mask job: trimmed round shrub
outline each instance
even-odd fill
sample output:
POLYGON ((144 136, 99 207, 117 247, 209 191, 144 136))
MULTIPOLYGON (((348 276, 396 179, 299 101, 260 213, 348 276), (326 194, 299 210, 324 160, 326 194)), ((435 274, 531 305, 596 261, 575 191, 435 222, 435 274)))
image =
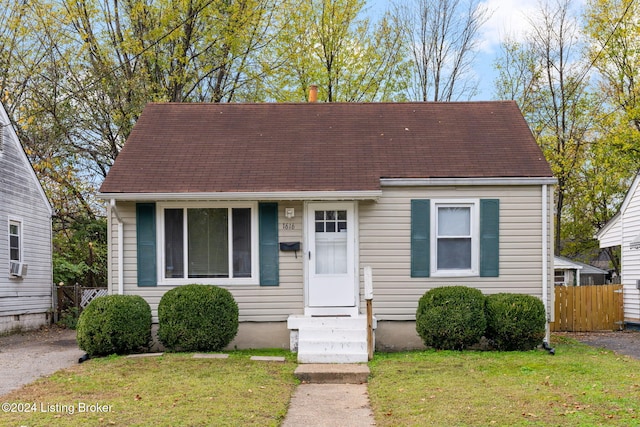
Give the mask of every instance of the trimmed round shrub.
POLYGON ((135 352, 147 351, 151 342, 151 328, 152 318, 150 306, 142 297, 135 295, 108 295, 95 298, 82 312, 77 323, 77 340, 79 347, 91 356, 101 356, 113 354, 127 354, 135 352))
POLYGON ((485 297, 479 290, 463 286, 447 286, 433 289, 427 292, 420 298, 416 314, 416 330, 426 346, 446 350, 462 350, 479 342, 483 335, 486 327, 486 321, 484 311, 485 297))
POLYGON ((170 350, 187 351, 219 351, 229 344, 237 334, 239 313, 237 304, 229 291, 220 287, 208 285, 191 284, 177 287, 165 293, 161 299, 158 308, 158 317, 159 321, 158 338, 162 344, 170 350))
POLYGON ((486 337, 494 348, 501 350, 509 351, 518 350, 522 351, 534 349, 544 340, 546 325, 545 309, 541 300, 531 295, 501 293, 501 294, 490 295, 486 297, 486 311, 487 324, 486 337))

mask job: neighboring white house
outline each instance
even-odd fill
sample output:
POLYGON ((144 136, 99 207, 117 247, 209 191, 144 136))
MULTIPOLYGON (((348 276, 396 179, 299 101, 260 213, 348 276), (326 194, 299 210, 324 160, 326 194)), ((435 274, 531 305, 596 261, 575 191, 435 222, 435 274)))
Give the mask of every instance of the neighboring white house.
POLYGON ((621 246, 621 282, 623 286, 625 327, 636 328, 640 327, 640 184, 640 173, 635 178, 618 212, 595 236, 599 240, 601 248, 621 246))
POLYGON ((16 330, 33 329, 50 322, 52 313, 52 255, 51 224, 52 210, 49 202, 21 145, 4 108, 0 103, 0 333, 16 330))
POLYGON ((510 292, 534 295, 544 301, 551 321, 553 317, 553 185, 557 182, 515 102, 476 102, 464 103, 147 104, 101 188, 99 196, 109 202, 109 290, 114 293, 141 295, 150 303, 156 323, 158 302, 167 290, 189 283, 215 284, 230 290, 239 305, 241 325, 232 347, 288 347, 297 351, 300 362, 366 361, 364 279, 365 266, 373 269, 373 310, 377 323, 375 347, 384 351, 424 347, 415 330, 415 314, 419 298, 431 288, 447 285, 468 285, 487 293, 510 292))
POLYGON ((569 286, 594 285, 601 285, 606 283, 608 272, 596 267, 560 256, 554 256, 554 271, 555 276, 554 280, 556 285, 569 286))

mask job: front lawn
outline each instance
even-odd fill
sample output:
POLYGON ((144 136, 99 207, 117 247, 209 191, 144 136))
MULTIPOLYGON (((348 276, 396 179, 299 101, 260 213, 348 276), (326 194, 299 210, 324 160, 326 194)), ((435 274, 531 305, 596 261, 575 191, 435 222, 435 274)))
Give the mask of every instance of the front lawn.
POLYGON ((241 425, 278 426, 284 418, 290 398, 297 382, 293 375, 296 366, 295 356, 288 352, 276 351, 266 352, 270 355, 286 356, 286 362, 250 361, 250 355, 261 355, 259 351, 245 352, 231 352, 229 359, 194 359, 191 354, 166 354, 160 357, 139 358, 111 357, 91 360, 38 381, 0 399, 5 403, 0 414, 0 425, 15 426, 25 425, 32 426, 157 426, 202 425, 237 426, 241 425))
MULTIPOLYGON (((378 426, 472 426, 557 425, 561 426, 640 425, 640 361, 583 345, 568 338, 556 344, 556 355, 552 356, 541 350, 525 352, 424 351, 386 354, 377 352, 370 365, 372 374, 368 386, 372 406, 378 426)), ((0 412, 0 425, 57 426, 118 426, 236 425, 276 426, 281 424, 297 382, 293 375, 296 366, 295 355, 285 351, 231 352, 229 359, 194 359, 191 354, 179 353, 150 358, 111 357, 89 361, 40 380, 0 399, 22 409, 22 413, 0 412), (250 355, 284 355, 287 362, 250 361, 250 355)))
POLYGON ((427 425, 450 426, 513 426, 522 425, 559 426, 640 425, 640 361, 606 351, 592 348, 570 339, 561 338, 562 342, 552 344, 557 347, 555 357, 542 350, 526 352, 479 352, 431 351, 386 354, 378 353, 370 364, 372 374, 369 383, 369 394, 378 426, 418 426, 427 425))

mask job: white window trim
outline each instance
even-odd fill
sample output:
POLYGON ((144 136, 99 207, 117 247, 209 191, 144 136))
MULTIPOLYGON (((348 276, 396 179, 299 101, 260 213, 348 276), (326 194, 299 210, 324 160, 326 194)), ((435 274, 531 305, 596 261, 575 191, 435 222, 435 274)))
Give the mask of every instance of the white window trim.
POLYGON ((9 261, 13 261, 24 262, 24 223, 22 218, 11 216, 9 216, 7 226, 7 241, 8 257, 9 261), (10 256, 11 246, 10 241, 11 231, 11 227, 12 223, 16 223, 18 226, 18 233, 19 242, 18 240, 19 248, 19 260, 11 260, 10 256))
MULTIPOLYGON (((158 286, 175 286, 195 283, 215 285, 259 285, 259 235, 258 202, 182 202, 178 201, 157 203, 156 215, 157 257, 157 268, 158 286), (168 278, 164 277, 165 267, 164 209, 183 209, 185 208, 251 208, 251 261, 252 269, 250 278, 168 278)), ((187 256, 187 233, 184 234, 185 261, 187 256)), ((229 271, 233 272, 233 257, 229 256, 229 271)), ((232 253, 232 239, 229 239, 229 253, 232 253)), ((229 228, 231 225, 232 218, 229 214, 229 228)), ((187 221, 186 214, 183 221, 187 221)), ((185 269, 189 264, 185 262, 185 269)))
POLYGON ((432 238, 430 240, 430 255, 431 277, 475 277, 479 276, 480 240, 479 226, 480 218, 479 210, 480 208, 480 199, 431 199, 431 205, 430 226, 432 238), (459 269, 437 269, 437 245, 438 208, 441 207, 469 207, 471 210, 470 214, 471 238, 471 268, 463 270, 459 269))

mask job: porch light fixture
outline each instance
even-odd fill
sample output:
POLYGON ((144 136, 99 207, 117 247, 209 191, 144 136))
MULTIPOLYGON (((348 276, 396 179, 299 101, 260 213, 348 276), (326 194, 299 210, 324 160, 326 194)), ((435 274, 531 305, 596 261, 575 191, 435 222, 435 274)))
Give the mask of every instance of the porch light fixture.
POLYGON ((285 217, 288 219, 290 219, 294 217, 295 215, 295 209, 293 208, 285 208, 285 217))

